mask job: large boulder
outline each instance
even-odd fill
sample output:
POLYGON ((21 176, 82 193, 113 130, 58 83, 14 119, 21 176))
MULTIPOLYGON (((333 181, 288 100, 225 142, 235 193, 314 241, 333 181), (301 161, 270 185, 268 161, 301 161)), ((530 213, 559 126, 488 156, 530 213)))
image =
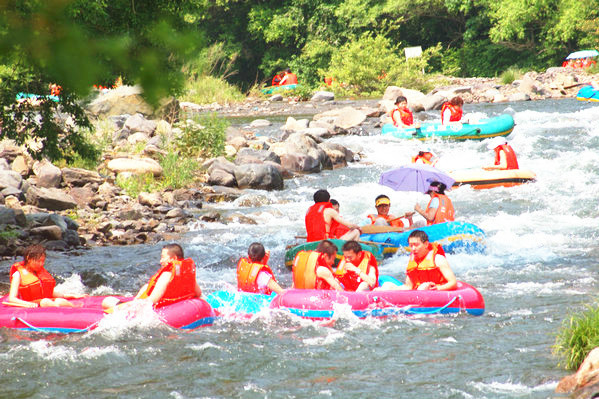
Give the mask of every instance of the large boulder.
POLYGON ((383 96, 383 100, 387 100, 392 102, 396 102, 395 101, 398 96, 405 96, 402 88, 395 86, 391 86, 387 87, 383 96))
POLYGON ((128 118, 125 122, 124 127, 132 133, 140 132, 150 136, 155 132, 157 125, 156 121, 146 119, 142 114, 136 113, 128 118))
POLYGON ((240 189, 241 188, 252 188, 270 190, 282 190, 284 187, 282 175, 277 168, 272 165, 266 164, 246 164, 242 165, 238 165, 235 169, 235 178, 240 189))
POLYGON ((83 186, 89 183, 102 184, 104 180, 99 174, 98 172, 79 168, 62 168, 62 175, 63 181, 66 185, 73 186, 83 186))
POLYGON ((300 131, 309 127, 309 120, 307 119, 296 120, 296 119, 292 117, 288 117, 285 125, 280 128, 285 131, 296 132, 300 131))
POLYGON ((280 157, 275 153, 271 151, 267 150, 258 150, 245 147, 247 148, 241 148, 237 153, 235 160, 235 164, 239 165, 249 163, 262 163, 266 161, 270 161, 274 162, 279 163, 281 162, 280 157))
POLYGON ((180 107, 178 101, 173 98, 169 98, 161 100, 158 107, 154 109, 142 97, 142 89, 138 86, 121 86, 117 88, 100 93, 87 107, 87 111, 93 116, 98 117, 127 114, 132 115, 139 113, 145 116, 157 119, 164 119, 170 122, 177 120, 180 107))
POLYGON ((57 211, 76 208, 78 203, 71 196, 56 188, 47 188, 30 186, 26 193, 26 202, 31 205, 50 210, 57 211))
POLYGON ((213 185, 229 187, 236 187, 237 185, 234 172, 236 165, 223 157, 219 157, 212 160, 211 161, 208 167, 207 172, 209 176, 208 180, 208 184, 213 185))
POLYGON ((92 199, 95 195, 91 188, 87 187, 74 187, 69 191, 69 195, 74 199, 77 204, 79 208, 84 208, 91 205, 92 199))
POLYGON ((27 158, 26 157, 22 155, 18 155, 13 161, 11 165, 11 169, 16 172, 20 174, 21 176, 25 177, 29 175, 31 168, 27 158))
POLYGON ((0 225, 5 225, 9 224, 11 225, 15 225, 17 224, 14 210, 6 207, 4 206, 0 206, 0 225))
POLYGON ((138 175, 149 173, 153 174, 155 176, 160 176, 164 171, 158 162, 150 158, 130 159, 132 158, 116 158, 108 162, 107 168, 113 172, 118 173, 126 172, 138 175))
POLYGON ((311 96, 311 101, 317 102, 320 101, 331 101, 335 99, 335 97, 334 93, 327 91, 318 91, 311 96))
POLYGON ((558 393, 573 393, 570 397, 579 398, 591 398, 596 397, 594 394, 599 391, 599 348, 595 348, 589 352, 589 353, 575 374, 563 378, 558 384, 555 390, 558 393))
POLYGON ((335 120, 334 125, 343 129, 349 129, 358 126, 364 122, 367 117, 365 113, 352 107, 344 107, 339 114, 335 120))
POLYGON ((22 176, 18 173, 14 171, 10 170, 0 170, 0 190, 4 189, 8 187, 13 187, 17 189, 21 188, 22 183, 23 181, 22 176))
POLYGON ((292 171, 306 173, 315 173, 319 172, 323 169, 329 169, 333 166, 330 159, 324 150, 318 147, 318 144, 313 137, 299 133, 294 133, 289 136, 285 142, 272 144, 274 145, 270 148, 281 157, 281 165, 285 168, 292 171))
POLYGON ((447 97, 444 96, 439 94, 431 94, 433 95, 428 95, 421 100, 422 105, 426 111, 433 110, 440 110, 443 103, 447 101, 447 97))
POLYGON ((37 178, 37 185, 40 187, 59 187, 62 179, 62 174, 61 169, 57 167, 47 160, 43 160, 34 163, 33 167, 33 171, 37 178))

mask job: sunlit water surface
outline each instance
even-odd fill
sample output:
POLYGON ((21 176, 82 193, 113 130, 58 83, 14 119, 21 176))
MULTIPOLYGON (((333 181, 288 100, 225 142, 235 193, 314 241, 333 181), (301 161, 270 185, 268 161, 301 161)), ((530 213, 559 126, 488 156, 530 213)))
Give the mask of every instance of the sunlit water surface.
MULTIPOLYGON (((595 301, 599 252, 596 245, 599 183, 599 106, 570 100, 466 106, 466 111, 482 116, 512 113, 517 124, 509 139, 516 152, 521 168, 535 171, 538 182, 517 187, 477 191, 465 186, 450 192, 458 219, 479 225, 487 234, 488 251, 484 254, 458 254, 447 257, 458 278, 477 287, 486 299, 486 312, 481 318, 465 315, 358 320, 346 308, 338 310, 335 323, 325 326, 280 312, 266 312, 250 320, 218 320, 213 326, 189 332, 173 331, 150 317, 136 322, 110 318, 91 333, 63 336, 0 330, 0 397, 69 398, 73 397, 108 398, 367 398, 384 397, 429 398, 551 398, 558 379, 564 375, 550 351, 556 333, 566 315, 595 301)), ((370 127, 371 136, 346 136, 332 139, 362 154, 362 161, 346 168, 286 180, 283 192, 247 191, 247 195, 262 195, 265 205, 253 208, 239 206, 239 202, 210 205, 224 214, 238 212, 256 219, 258 225, 193 222, 191 231, 182 241, 187 255, 197 260, 197 278, 205 293, 235 286, 235 263, 252 241, 262 241, 271 252, 271 265, 283 286, 291 285, 290 272, 282 265, 286 246, 296 242, 295 236, 304 234, 303 217, 315 189, 326 188, 341 202, 341 214, 357 222, 374 210, 374 197, 381 192, 390 195, 394 214, 411 210, 417 201, 424 206, 427 199, 423 194, 395 192, 376 183, 381 172, 406 163, 423 145, 417 142, 397 141, 379 136, 380 130, 370 127)), ((156 270, 161 245, 149 246, 98 248, 72 255, 50 253, 46 264, 67 290, 99 295, 112 293, 133 294, 156 270)), ((440 157, 439 168, 452 170, 489 164, 494 157, 485 142, 426 143, 440 157)), ((397 255, 382 262, 381 272, 403 279, 407 255, 397 255)), ((258 133, 275 135, 284 119, 278 117, 274 126, 258 133)), ((9 262, 2 262, 2 280, 7 282, 9 262)))

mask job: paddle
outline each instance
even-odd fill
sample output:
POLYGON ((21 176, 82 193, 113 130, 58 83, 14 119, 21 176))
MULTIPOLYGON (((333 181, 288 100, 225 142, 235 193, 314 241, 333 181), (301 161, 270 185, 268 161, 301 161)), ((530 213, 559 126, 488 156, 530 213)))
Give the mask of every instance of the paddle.
POLYGON ((590 83, 579 83, 571 85, 567 86, 564 86, 563 89, 567 89, 579 86, 588 85, 590 85, 590 83))
MULTIPOLYGON (((362 243, 372 245, 394 245, 390 243, 385 243, 370 241, 360 240, 356 240, 360 243, 362 243)), ((296 239, 305 239, 308 237, 306 236, 295 236, 296 239)), ((285 250, 289 250, 297 245, 288 245, 285 250)), ((376 226, 379 227, 385 227, 389 228, 391 226, 376 226)), ((365 226, 361 227, 362 231, 365 226)))
POLYGON ((387 226, 371 225, 361 226, 362 233, 367 234, 376 234, 380 233, 397 232, 404 232, 404 227, 387 226))

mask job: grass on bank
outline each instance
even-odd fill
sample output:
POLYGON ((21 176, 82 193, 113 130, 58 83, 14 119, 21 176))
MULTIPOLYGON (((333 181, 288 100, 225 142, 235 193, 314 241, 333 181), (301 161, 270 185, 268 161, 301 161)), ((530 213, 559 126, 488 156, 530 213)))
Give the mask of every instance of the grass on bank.
POLYGON ((590 351, 599 346, 599 306, 588 306, 586 310, 572 315, 563 321, 562 325, 557 334, 555 343, 553 347, 553 354, 560 359, 558 364, 563 367, 569 370, 574 370, 578 369, 590 351))
POLYGON ((521 78, 523 75, 523 71, 520 69, 516 67, 510 67, 502 73, 501 73, 500 77, 499 77, 502 84, 507 85, 512 83, 516 80, 521 78))

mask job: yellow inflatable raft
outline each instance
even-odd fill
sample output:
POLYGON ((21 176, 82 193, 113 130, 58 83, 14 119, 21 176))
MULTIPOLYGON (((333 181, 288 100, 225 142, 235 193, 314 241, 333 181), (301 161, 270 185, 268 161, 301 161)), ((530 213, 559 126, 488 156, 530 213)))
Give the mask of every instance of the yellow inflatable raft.
POLYGON ((474 168, 454 171, 449 173, 455 180, 454 187, 467 184, 471 185, 475 189, 487 189, 497 187, 509 187, 535 181, 536 177, 535 173, 529 170, 518 169, 506 170, 489 170, 474 168))

